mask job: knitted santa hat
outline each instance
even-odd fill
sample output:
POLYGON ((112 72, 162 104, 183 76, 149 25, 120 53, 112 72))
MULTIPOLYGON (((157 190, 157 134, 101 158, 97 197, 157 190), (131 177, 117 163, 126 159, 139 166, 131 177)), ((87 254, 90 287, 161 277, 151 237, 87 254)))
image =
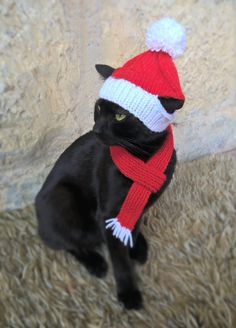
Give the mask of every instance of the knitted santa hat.
POLYGON ((105 80, 99 94, 100 98, 108 100, 117 104, 131 113, 145 124, 151 130, 155 132, 160 132, 166 129, 174 118, 175 114, 168 114, 157 97, 172 98, 180 100, 185 100, 180 84, 177 71, 172 59, 176 58, 183 53, 186 41, 184 28, 171 18, 163 18, 150 26, 146 35, 146 44, 149 50, 142 53, 126 62, 123 66, 115 70, 109 78, 105 80))

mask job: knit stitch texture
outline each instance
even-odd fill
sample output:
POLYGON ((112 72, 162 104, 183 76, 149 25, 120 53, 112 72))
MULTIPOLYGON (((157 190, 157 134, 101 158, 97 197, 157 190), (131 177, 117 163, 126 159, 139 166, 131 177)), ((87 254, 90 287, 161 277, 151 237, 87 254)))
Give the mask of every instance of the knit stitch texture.
POLYGON ((100 98, 113 102, 131 113, 153 132, 162 132, 171 124, 174 118, 174 114, 168 114, 165 110, 161 103, 160 98, 175 99, 184 101, 185 97, 182 91, 177 71, 173 59, 178 57, 184 52, 186 41, 185 29, 173 19, 166 17, 153 23, 148 29, 146 36, 146 43, 148 50, 130 59, 122 66, 114 70, 111 76, 105 80, 99 94, 100 98))
POLYGON ((143 161, 131 154, 125 149, 119 146, 110 146, 110 154, 115 165, 122 174, 133 181, 133 182, 118 214, 115 218, 107 220, 107 224, 106 228, 112 228, 114 235, 127 243, 129 238, 131 247, 132 245, 132 240, 130 236, 125 239, 125 231, 127 231, 131 232, 142 213, 146 205, 151 194, 159 191, 163 185, 166 179, 165 172, 174 150, 174 144, 171 124, 168 128, 167 136, 163 144, 159 150, 146 162, 143 161), (122 231, 122 227, 126 230, 122 231))

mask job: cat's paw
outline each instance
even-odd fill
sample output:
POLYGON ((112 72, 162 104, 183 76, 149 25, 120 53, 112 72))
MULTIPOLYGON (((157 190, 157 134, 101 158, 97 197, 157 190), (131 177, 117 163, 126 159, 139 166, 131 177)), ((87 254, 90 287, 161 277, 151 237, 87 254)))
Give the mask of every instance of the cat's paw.
POLYGON ((87 270, 93 275, 94 275, 99 278, 102 278, 106 276, 108 270, 108 266, 107 263, 103 257, 99 254, 94 252, 93 254, 91 251, 90 257, 87 262, 86 265, 87 270))
POLYGON ((91 274, 99 278, 104 278, 108 270, 108 265, 104 258, 98 253, 94 251, 89 251, 85 253, 80 254, 82 253, 72 252, 73 251, 69 252, 74 255, 77 259, 79 261, 84 265, 89 272, 91 274))
POLYGON ((137 237, 137 239, 133 248, 130 248, 129 254, 131 259, 135 260, 141 264, 143 264, 147 261, 148 255, 148 245, 146 240, 142 233, 139 233, 137 237))
POLYGON ((123 304, 127 310, 138 310, 142 308, 143 306, 142 295, 140 291, 136 289, 129 290, 122 292, 118 293, 118 300, 123 303, 123 304))

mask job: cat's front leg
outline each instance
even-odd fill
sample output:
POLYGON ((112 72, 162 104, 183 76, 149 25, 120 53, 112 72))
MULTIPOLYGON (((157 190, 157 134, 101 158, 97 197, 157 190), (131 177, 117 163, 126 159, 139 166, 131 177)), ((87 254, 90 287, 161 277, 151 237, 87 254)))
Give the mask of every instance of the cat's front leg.
POLYGON ((129 253, 131 258, 141 264, 147 263, 146 262, 148 258, 148 246, 147 242, 145 238, 141 232, 139 232, 133 248, 130 248, 129 253))
POLYGON ((141 264, 142 264, 146 263, 148 256, 148 244, 145 238, 141 232, 140 231, 139 232, 141 223, 143 220, 143 214, 139 219, 134 228, 132 232, 133 239, 134 243, 134 247, 133 248, 129 248, 129 254, 131 258, 141 264))
POLYGON ((123 303, 126 309, 138 309, 142 308, 142 296, 138 288, 132 262, 129 255, 129 248, 123 245, 121 241, 113 236, 111 230, 106 230, 106 234, 108 247, 113 267, 113 270, 116 282, 118 299, 123 303))

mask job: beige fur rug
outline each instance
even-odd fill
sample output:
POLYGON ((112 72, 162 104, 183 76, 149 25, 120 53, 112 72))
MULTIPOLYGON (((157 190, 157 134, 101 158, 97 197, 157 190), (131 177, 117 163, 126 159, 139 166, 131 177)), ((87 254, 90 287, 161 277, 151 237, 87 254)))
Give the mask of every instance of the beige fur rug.
POLYGON ((35 217, 32 207, 10 213, 0 214, 0 328, 8 328, 61 327, 66 328, 85 327, 92 328, 133 327, 137 328, 152 327, 156 328, 204 327, 209 328, 220 327, 236 327, 236 161, 221 155, 186 163, 179 166, 170 187, 149 213, 145 219, 142 229, 150 244, 149 260, 145 266, 137 266, 140 283, 140 288, 143 292, 145 307, 142 311, 125 311, 117 301, 111 267, 108 275, 103 281, 90 276, 76 260, 63 252, 55 252, 44 247, 37 235, 35 217))

